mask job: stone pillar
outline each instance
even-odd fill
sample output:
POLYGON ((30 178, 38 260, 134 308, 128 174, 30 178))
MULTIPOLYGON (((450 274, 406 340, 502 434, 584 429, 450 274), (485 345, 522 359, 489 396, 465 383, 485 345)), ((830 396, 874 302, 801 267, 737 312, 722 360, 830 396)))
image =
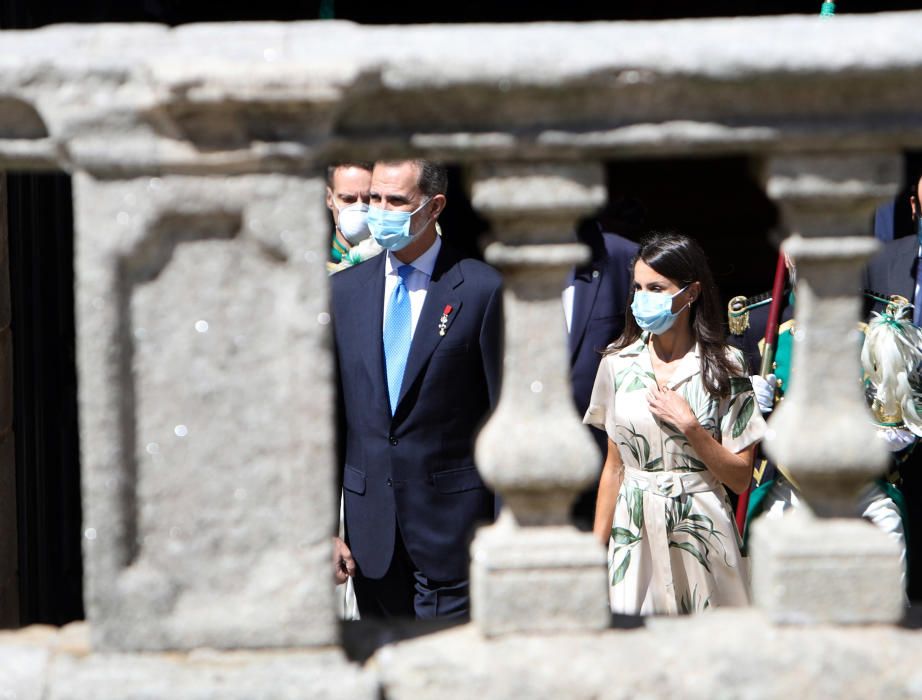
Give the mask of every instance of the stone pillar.
POLYGON ((485 247, 485 259, 504 274, 505 346, 502 393, 498 406, 478 438, 476 450, 477 464, 485 479, 503 499, 504 507, 496 524, 479 530, 472 545, 472 616, 482 633, 489 636, 518 632, 601 629, 609 625, 604 550, 589 533, 580 533, 569 521, 569 506, 576 495, 597 474, 598 454, 572 404, 561 293, 569 268, 589 259, 588 247, 573 241, 576 221, 605 202, 602 167, 595 165, 549 165, 505 164, 478 166, 472 173, 472 206, 491 221, 493 238, 485 247))
POLYGON ((171 176, 101 181, 82 173, 75 176, 77 316, 87 614, 95 649, 109 651, 276 648, 333 645, 338 637, 334 614, 330 542, 336 520, 333 457, 334 390, 328 334, 327 279, 323 266, 328 233, 322 178, 255 175, 232 177, 171 176))
POLYGON ((7 196, 5 176, 0 170, 0 627, 16 627, 19 622, 18 566, 16 484, 13 426, 13 369, 11 323, 10 283, 8 248, 8 219, 6 203, 7 196))
POLYGON ((855 330, 862 304, 859 294, 861 270, 879 245, 867 232, 875 205, 896 193, 901 161, 896 155, 850 155, 777 157, 769 162, 768 195, 778 204, 790 235, 782 246, 795 260, 797 268, 796 323, 791 381, 784 399, 771 417, 764 445, 770 457, 790 470, 810 508, 779 521, 757 520, 753 531, 754 600, 776 621, 792 623, 828 622, 849 623, 894 622, 902 615, 900 568, 896 547, 884 533, 854 516, 858 490, 885 470, 888 455, 875 437, 861 389, 858 359, 861 337, 855 330))

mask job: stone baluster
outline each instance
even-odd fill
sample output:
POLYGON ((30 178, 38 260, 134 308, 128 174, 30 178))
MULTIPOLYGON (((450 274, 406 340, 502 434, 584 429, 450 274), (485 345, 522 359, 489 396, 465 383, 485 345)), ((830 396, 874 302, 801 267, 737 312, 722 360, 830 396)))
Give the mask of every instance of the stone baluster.
POLYGON ((893 622, 901 616, 900 566, 895 545, 884 533, 856 517, 856 499, 861 488, 884 471, 888 455, 875 437, 861 389, 858 359, 861 338, 856 329, 862 304, 859 294, 861 270, 879 245, 868 233, 874 206, 896 193, 900 159, 890 155, 787 156, 770 159, 766 191, 780 208, 789 235, 782 247, 796 262, 797 277, 794 343, 790 384, 783 401, 771 417, 764 445, 769 456, 790 471, 809 507, 778 521, 757 520, 753 530, 754 600, 776 621, 791 623, 830 622, 846 623, 893 622))
POLYGON ((580 533, 569 521, 569 507, 576 494, 598 474, 598 453, 571 403, 565 327, 560 296, 568 269, 589 259, 589 249, 572 238, 577 220, 605 202, 602 168, 597 165, 499 164, 477 166, 472 173, 471 195, 474 208, 492 222, 492 237, 485 247, 485 258, 504 274, 505 346, 502 395, 497 407, 477 439, 477 464, 485 479, 503 499, 504 508, 496 524, 479 530, 472 546, 472 614, 480 630, 487 637, 514 632, 599 629, 608 625, 604 550, 589 533, 580 533))

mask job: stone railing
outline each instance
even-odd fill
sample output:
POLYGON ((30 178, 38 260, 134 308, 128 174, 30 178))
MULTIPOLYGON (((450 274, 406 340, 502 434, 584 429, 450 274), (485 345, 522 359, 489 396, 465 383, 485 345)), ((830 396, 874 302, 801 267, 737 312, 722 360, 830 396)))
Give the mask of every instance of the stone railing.
POLYGON ((844 345, 858 315, 857 274, 875 245, 861 234, 875 204, 896 192, 900 150, 922 146, 922 45, 917 41, 922 12, 822 20, 812 17, 585 25, 362 27, 342 22, 196 26, 82 26, 0 34, 0 170, 63 169, 75 176, 77 301, 87 623, 62 630, 30 629, 0 637, 0 697, 101 698, 150 697, 595 697, 819 694, 860 697, 908 697, 922 682, 911 660, 922 652, 922 635, 895 625, 901 618, 898 555, 875 529, 840 515, 854 485, 882 470, 885 457, 869 437, 852 351, 826 355, 824 347, 844 345), (609 630, 603 551, 565 521, 567 499, 594 475, 594 454, 569 405, 563 338, 546 333, 565 269, 586 255, 569 237, 574 221, 604 202, 603 162, 628 156, 749 155, 783 214, 800 272, 797 378, 772 425, 767 447, 795 472, 817 517, 763 527, 754 534, 755 608, 609 630), (485 476, 505 498, 506 512, 474 539, 473 624, 381 649, 369 665, 354 665, 340 652, 328 560, 335 517, 332 362, 329 353, 322 166, 331 159, 421 155, 465 166, 473 205, 493 226, 485 254, 506 276, 508 369, 498 410, 479 439, 477 455, 485 476), (501 439, 527 428, 529 439, 501 439))

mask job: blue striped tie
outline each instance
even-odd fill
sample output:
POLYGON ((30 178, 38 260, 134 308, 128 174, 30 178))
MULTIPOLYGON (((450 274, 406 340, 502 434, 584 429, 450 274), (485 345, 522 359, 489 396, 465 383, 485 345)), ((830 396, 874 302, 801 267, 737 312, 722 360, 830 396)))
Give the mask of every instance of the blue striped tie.
POLYGON ((397 283, 394 287, 389 301, 383 327, 383 342, 389 397, 392 414, 395 413, 411 343, 412 310, 406 281, 414 268, 410 265, 402 265, 397 268, 398 278, 397 283))

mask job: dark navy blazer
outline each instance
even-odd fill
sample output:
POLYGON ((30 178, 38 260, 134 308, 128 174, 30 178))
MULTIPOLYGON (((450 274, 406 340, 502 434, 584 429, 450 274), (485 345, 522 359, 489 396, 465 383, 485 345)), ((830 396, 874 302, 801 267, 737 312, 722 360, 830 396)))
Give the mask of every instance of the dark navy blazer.
POLYGON ((362 576, 379 579, 388 571, 398 531, 415 565, 425 576, 442 582, 467 578, 469 541, 475 522, 492 520, 494 501, 474 466, 473 445, 475 434, 498 399, 501 356, 502 291, 500 274, 484 263, 462 257, 443 244, 435 264, 422 311, 415 330, 395 416, 391 416, 385 374, 382 336, 385 253, 331 277, 334 330, 345 419, 345 461, 343 473, 346 537, 362 576), (447 305, 451 307, 444 336, 439 334, 440 318, 447 305))
MULTIPOLYGON (((915 235, 900 238, 884 244, 880 251, 867 265, 864 276, 864 287, 884 295, 900 294, 913 303, 915 290, 917 267, 919 263, 918 255, 919 241, 915 235)), ((885 305, 879 302, 866 301, 866 309, 882 312, 885 305)))
MULTIPOLYGON (((574 294, 569 339, 572 396, 580 417, 586 412, 603 350, 606 346, 619 337, 624 327, 625 313, 632 275, 630 265, 640 246, 617 234, 606 232, 591 233, 580 238, 592 248, 592 259, 590 264, 574 269, 574 294)), ((591 430, 604 456, 607 449, 607 440, 603 431, 591 430)))

